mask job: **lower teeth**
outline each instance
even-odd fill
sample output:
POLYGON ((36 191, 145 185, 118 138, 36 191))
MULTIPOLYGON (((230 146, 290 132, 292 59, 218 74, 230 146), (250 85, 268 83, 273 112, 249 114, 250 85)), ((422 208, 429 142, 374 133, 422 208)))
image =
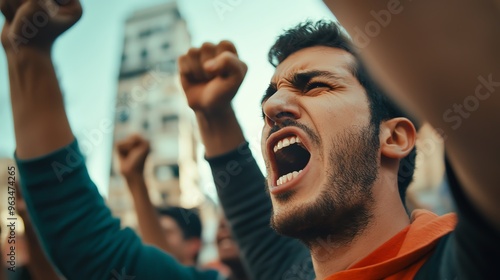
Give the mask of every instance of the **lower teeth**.
POLYGON ((302 170, 298 170, 300 171, 295 171, 282 176, 277 180, 276 185, 279 186, 292 180, 298 176, 302 170))

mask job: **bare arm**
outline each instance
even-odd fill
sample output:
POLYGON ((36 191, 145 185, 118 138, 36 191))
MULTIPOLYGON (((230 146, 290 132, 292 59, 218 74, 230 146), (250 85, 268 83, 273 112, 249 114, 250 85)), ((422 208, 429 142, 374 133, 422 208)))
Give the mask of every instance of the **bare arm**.
MULTIPOLYGON (((66 5, 59 5, 52 1, 39 2, 35 1, 16 1, 0 0, 0 7, 6 19, 2 31, 1 40, 7 56, 13 117, 17 144, 16 151, 18 158, 25 159, 39 157, 66 145, 73 141, 73 137, 64 108, 61 92, 54 69, 51 57, 51 51, 54 40, 62 33, 73 25, 80 18, 82 11, 79 1, 66 1, 66 5), (48 22, 34 33, 28 35, 25 26, 35 14, 46 17, 48 22)), ((28 268, 34 279, 60 279, 43 252, 28 215, 23 207, 19 213, 24 221, 30 259, 30 263, 28 268)), ((21 199, 20 204, 24 205, 21 199)))
POLYGON ((150 150, 149 142, 138 135, 132 135, 117 144, 117 149, 120 165, 120 171, 123 176, 132 195, 142 239, 145 243, 156 246, 172 255, 179 260, 179 256, 175 255, 175 251, 171 249, 166 241, 162 230, 157 212, 150 199, 149 194, 143 173, 145 162, 150 150))
POLYGON ((142 239, 145 243, 153 245, 158 247, 166 252, 170 253, 174 257, 179 260, 179 256, 175 256, 175 251, 171 249, 165 239, 163 231, 160 224, 158 214, 154 206, 151 202, 144 177, 131 179, 127 179, 127 184, 131 192, 136 210, 139 227, 142 239))
POLYGON ((186 94, 189 105, 195 112, 203 142, 205 146, 205 155, 210 158, 232 151, 245 141, 242 131, 231 105, 231 101, 240 87, 248 67, 238 58, 236 49, 233 44, 227 41, 223 41, 216 45, 206 43, 200 48, 193 48, 185 55, 179 58, 179 69, 181 76, 181 82, 186 94))
POLYGON ((65 1, 66 5, 57 5, 55 1, 43 1, 44 5, 52 7, 42 7, 42 1, 18 1, 2 0, 0 4, 6 19, 2 32, 2 43, 5 49, 7 58, 10 83, 11 99, 17 148, 16 153, 20 159, 34 158, 48 153, 69 144, 74 138, 70 128, 63 104, 63 100, 51 58, 51 51, 54 40, 63 32, 69 28, 80 18, 82 11, 79 1, 65 1), (25 23, 33 18, 36 13, 43 13, 48 19, 46 25, 38 29, 33 36, 26 36, 25 23), (46 12, 46 8, 56 12, 50 15, 46 12))
POLYGON ((500 178, 497 173, 500 168, 500 150, 497 145, 500 141, 500 117, 499 113, 500 103, 500 1, 363 1, 345 1, 325 0, 326 3, 361 48, 361 52, 372 71, 383 83, 394 97, 416 113, 419 118, 428 120, 435 128, 440 129, 444 137, 449 157, 469 199, 477 209, 496 229, 500 230, 500 178), (374 33, 366 32, 366 28, 374 28, 375 14, 390 16, 390 20, 381 21, 385 26, 378 23, 381 31, 374 33))

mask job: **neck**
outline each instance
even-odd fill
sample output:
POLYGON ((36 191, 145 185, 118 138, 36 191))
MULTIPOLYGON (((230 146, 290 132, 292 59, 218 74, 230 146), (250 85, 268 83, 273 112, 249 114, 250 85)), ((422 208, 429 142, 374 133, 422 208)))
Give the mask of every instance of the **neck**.
POLYGON ((313 264, 317 279, 323 279, 337 272, 347 269, 368 255, 403 229, 409 225, 410 221, 405 209, 400 200, 399 195, 395 195, 393 191, 397 194, 397 186, 384 186, 379 182, 379 186, 378 191, 375 186, 373 194, 375 202, 372 209, 370 222, 364 230, 360 232, 349 242, 336 242, 336 240, 325 240, 319 239, 319 241, 309 245, 311 253, 313 264), (392 187, 392 190, 387 189, 392 187))

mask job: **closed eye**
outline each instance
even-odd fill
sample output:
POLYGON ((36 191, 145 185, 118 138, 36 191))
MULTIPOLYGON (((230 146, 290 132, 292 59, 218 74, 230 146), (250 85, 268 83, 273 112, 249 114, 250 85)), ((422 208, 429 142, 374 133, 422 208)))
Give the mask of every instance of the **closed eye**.
POLYGON ((333 87, 325 83, 321 82, 312 82, 308 84, 304 87, 304 88, 303 92, 306 93, 314 89, 321 88, 330 89, 333 87))

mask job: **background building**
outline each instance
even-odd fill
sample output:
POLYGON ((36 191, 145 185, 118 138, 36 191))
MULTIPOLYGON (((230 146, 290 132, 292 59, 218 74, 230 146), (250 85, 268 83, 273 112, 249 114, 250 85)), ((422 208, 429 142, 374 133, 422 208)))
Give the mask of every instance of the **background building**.
MULTIPOLYGON (((151 153, 147 160, 145 168, 146 180, 154 205, 177 205, 188 208, 197 207, 203 202, 204 198, 198 187, 199 176, 196 159, 196 129, 191 111, 188 107, 178 82, 176 63, 178 57, 186 52, 190 46, 190 38, 185 22, 181 17, 175 2, 138 11, 128 18, 125 25, 125 35, 118 87, 114 137, 113 144, 134 133, 140 134, 151 142, 151 153)), ((125 225, 135 227, 136 223, 134 207, 128 190, 123 179, 119 173, 118 158, 114 149, 111 170, 108 204, 115 215, 121 217, 125 225)))

